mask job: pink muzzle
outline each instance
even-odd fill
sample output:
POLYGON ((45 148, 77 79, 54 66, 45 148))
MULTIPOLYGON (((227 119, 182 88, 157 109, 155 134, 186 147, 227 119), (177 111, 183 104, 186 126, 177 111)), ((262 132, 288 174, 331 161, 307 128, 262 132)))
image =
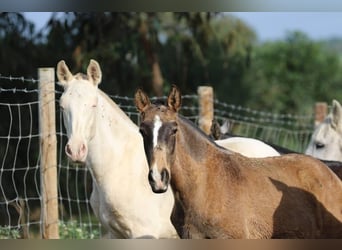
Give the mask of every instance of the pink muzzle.
POLYGON ((87 147, 85 143, 71 143, 70 140, 69 140, 65 147, 65 152, 68 157, 74 162, 79 162, 84 163, 86 159, 88 151, 87 147))

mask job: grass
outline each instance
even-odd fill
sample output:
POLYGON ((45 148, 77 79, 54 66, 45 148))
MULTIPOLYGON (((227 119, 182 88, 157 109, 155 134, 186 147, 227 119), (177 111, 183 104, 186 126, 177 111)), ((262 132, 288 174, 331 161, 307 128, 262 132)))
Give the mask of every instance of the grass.
POLYGON ((60 239, 95 239, 100 238, 100 231, 96 229, 90 229, 89 226, 84 225, 80 224, 76 221, 69 221, 65 222, 61 221, 59 223, 59 233, 60 239))
POLYGON ((0 226, 0 239, 19 239, 20 237, 20 233, 18 229, 9 227, 10 226, 0 226))
MULTIPOLYGON (((96 229, 92 228, 88 225, 80 223, 74 220, 70 221, 66 221, 68 222, 60 221, 59 222, 59 235, 60 239, 96 239, 101 238, 101 234, 99 229, 96 229)), ((20 229, 11 227, 9 226, 0 226, 0 239, 18 239, 22 238, 22 236, 20 232, 20 229)))

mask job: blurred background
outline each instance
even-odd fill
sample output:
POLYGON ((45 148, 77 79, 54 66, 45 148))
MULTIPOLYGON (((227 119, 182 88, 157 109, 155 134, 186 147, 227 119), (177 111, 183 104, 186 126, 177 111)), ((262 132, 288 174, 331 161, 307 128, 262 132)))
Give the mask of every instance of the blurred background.
POLYGON ((272 112, 291 113, 310 113, 315 102, 320 101, 331 102, 333 97, 341 101, 342 92, 339 88, 342 79, 341 62, 342 45, 339 27, 342 21, 342 13, 322 12, 313 13, 253 12, 226 13, 212 12, 160 12, 154 13, 132 12, 59 13, 51 12, 28 12, 24 13, 0 13, 0 53, 1 75, 13 74, 36 77, 37 67, 55 67, 59 60, 64 59, 70 67, 72 72, 84 71, 90 59, 94 58, 99 62, 103 71, 103 81, 100 87, 108 94, 132 96, 137 87, 142 87, 151 94, 161 96, 168 90, 171 83, 178 84, 183 94, 194 93, 199 85, 208 85, 213 86, 216 98, 223 101, 272 112))
MULTIPOLYGON (((151 96, 162 96, 168 93, 171 84, 178 85, 183 95, 183 107, 187 106, 186 116, 198 122, 198 86, 211 86, 214 92, 215 116, 221 123, 228 118, 230 122, 230 130, 236 134, 265 140, 301 152, 306 146, 314 127, 313 108, 317 102, 331 103, 332 99, 342 100, 342 28, 342 12, 308 12, 233 12, 229 13, 213 12, 76 12, 0 12, 0 104, 0 171, 0 238, 42 238, 40 170, 39 112, 38 67, 55 67, 60 60, 64 59, 72 72, 85 72, 91 58, 97 60, 102 68, 103 79, 99 87, 106 93, 136 122, 138 116, 132 98, 136 88, 141 87, 151 96)), ((67 140, 58 103, 63 88, 56 84, 56 132, 58 144, 58 205, 60 238, 98 238, 103 236, 102 230, 89 205, 89 196, 92 189, 91 176, 85 167, 71 164, 63 151, 67 140)))

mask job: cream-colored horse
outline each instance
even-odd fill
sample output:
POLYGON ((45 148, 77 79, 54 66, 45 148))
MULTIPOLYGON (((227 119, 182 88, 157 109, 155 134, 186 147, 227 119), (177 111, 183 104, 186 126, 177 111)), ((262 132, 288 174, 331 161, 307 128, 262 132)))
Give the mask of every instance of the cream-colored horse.
POLYGON ((215 140, 215 143, 227 149, 241 154, 245 156, 250 157, 260 158, 272 156, 280 156, 280 153, 272 147, 265 143, 259 140, 253 138, 241 137, 230 137, 232 138, 228 138, 219 140, 215 140))
POLYGON ((318 125, 313 133, 310 141, 305 153, 306 154, 310 155, 323 160, 342 161, 342 108, 340 104, 337 100, 332 100, 332 110, 324 120, 323 122, 318 125))
POLYGON ((91 172, 94 184, 90 202, 95 214, 102 224, 110 232, 110 237, 117 238, 174 238, 178 236, 170 220, 174 200, 171 191, 164 194, 158 195, 153 193, 148 183, 148 167, 144 152, 143 141, 138 128, 122 110, 106 95, 97 87, 101 81, 102 75, 99 64, 95 60, 91 60, 87 70, 87 75, 79 73, 74 75, 70 72, 64 61, 60 61, 57 66, 57 76, 60 83, 64 88, 64 92, 60 99, 60 106, 63 111, 64 124, 66 128, 68 139, 65 149, 66 154, 73 161, 85 163, 91 172))
POLYGON ((211 126, 211 132, 210 137, 212 137, 218 145, 234 152, 237 152, 245 156, 259 158, 271 156, 279 156, 282 154, 272 146, 260 140, 252 138, 235 136, 228 133, 230 125, 227 119, 222 126, 214 119, 211 126))

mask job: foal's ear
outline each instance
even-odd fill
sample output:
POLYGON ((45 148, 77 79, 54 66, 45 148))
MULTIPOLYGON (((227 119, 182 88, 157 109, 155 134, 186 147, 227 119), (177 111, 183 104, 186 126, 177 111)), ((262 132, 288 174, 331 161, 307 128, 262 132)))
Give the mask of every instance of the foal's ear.
POLYGON ((64 60, 62 60, 58 62, 57 67, 57 78, 61 86, 65 87, 69 81, 73 78, 73 76, 66 64, 64 60))
POLYGON ((134 99, 136 108, 137 108, 140 113, 144 112, 145 108, 151 104, 150 100, 147 95, 148 94, 144 93, 141 89, 138 89, 135 94, 134 99))
POLYGON ((181 94, 177 86, 176 85, 172 85, 172 88, 167 99, 167 104, 170 109, 176 112, 178 111, 181 105, 181 94))
POLYGON ((101 82, 102 78, 102 73, 99 65, 97 61, 92 59, 91 59, 87 69, 87 74, 89 79, 93 81, 94 85, 98 85, 101 82))
POLYGON ((341 126, 342 118, 342 108, 340 104, 337 100, 333 100, 332 105, 332 125, 337 128, 341 126))

